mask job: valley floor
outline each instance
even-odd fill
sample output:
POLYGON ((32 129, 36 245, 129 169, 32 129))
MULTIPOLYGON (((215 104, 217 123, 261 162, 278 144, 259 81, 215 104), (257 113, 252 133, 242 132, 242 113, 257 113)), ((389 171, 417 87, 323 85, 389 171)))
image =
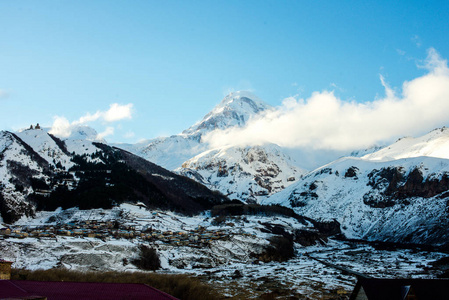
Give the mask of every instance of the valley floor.
POLYGON ((263 296, 284 299, 290 297, 316 299, 343 299, 348 298, 356 282, 356 277, 340 269, 335 269, 333 265, 370 276, 388 278, 436 278, 440 271, 432 267, 431 263, 449 256, 447 253, 405 249, 391 251, 376 249, 369 245, 338 241, 330 239, 326 245, 305 247, 295 244, 296 257, 284 263, 274 262, 264 263, 251 258, 251 253, 260 251, 262 246, 268 244, 267 239, 270 235, 259 230, 261 223, 286 224, 294 228, 305 227, 292 219, 279 217, 248 216, 242 219, 233 219, 233 224, 214 226, 209 216, 184 217, 167 212, 150 212, 131 205, 122 205, 119 210, 68 211, 42 212, 34 219, 21 219, 16 225, 28 226, 57 225, 57 222, 67 223, 83 220, 101 218, 106 221, 119 218, 122 223, 133 224, 137 228, 151 224, 153 229, 163 231, 193 231, 200 226, 210 231, 225 231, 229 236, 225 239, 210 240, 199 248, 186 245, 175 245, 160 241, 148 241, 141 238, 102 238, 61 236, 51 237, 4 238, 0 244, 1 258, 14 262, 13 268, 38 269, 65 268, 75 270, 85 270, 104 271, 109 270, 133 272, 139 270, 129 262, 136 256, 138 244, 151 244, 159 253, 162 265, 161 273, 181 273, 197 276, 219 290, 225 298, 238 299, 259 298, 263 296))

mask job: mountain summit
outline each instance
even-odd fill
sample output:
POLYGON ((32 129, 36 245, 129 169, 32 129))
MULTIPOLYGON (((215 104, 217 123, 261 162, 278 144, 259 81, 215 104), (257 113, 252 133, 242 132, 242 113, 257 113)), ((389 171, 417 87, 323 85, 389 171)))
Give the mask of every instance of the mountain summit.
POLYGON ((295 166, 293 161, 278 145, 262 145, 251 147, 228 146, 216 149, 212 149, 209 144, 202 141, 204 135, 213 131, 245 126, 249 120, 260 114, 273 108, 248 92, 239 91, 230 93, 201 120, 180 134, 148 141, 144 144, 136 145, 126 148, 130 151, 168 169, 173 170, 205 185, 213 190, 217 190, 230 197, 247 202, 258 202, 290 185, 301 177, 306 171, 295 166))
POLYGON ((197 155, 205 151, 210 150, 208 145, 201 141, 202 136, 217 129, 225 129, 235 127, 241 127, 245 126, 248 120, 259 113, 272 108, 249 92, 238 91, 229 94, 200 121, 185 130, 180 134, 148 140, 144 142, 133 145, 116 145, 127 150, 167 169, 172 170, 180 167, 184 162, 197 155))
POLYGON ((189 135, 200 136, 205 133, 210 132, 216 129, 224 129, 232 127, 243 127, 250 118, 266 110, 272 109, 270 106, 259 99, 254 95, 248 92, 239 91, 231 93, 224 98, 220 103, 199 122, 195 124, 183 132, 184 135, 189 135))

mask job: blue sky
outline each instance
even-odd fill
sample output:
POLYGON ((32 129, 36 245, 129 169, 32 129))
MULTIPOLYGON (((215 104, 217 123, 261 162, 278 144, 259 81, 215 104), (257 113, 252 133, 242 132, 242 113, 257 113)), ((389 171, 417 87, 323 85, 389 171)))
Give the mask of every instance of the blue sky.
POLYGON ((45 126, 51 126, 57 116, 72 122, 88 114, 107 111, 114 102, 123 105, 132 104, 132 113, 121 120, 100 117, 88 124, 100 132, 107 131, 106 140, 113 142, 134 142, 140 139, 179 133, 204 116, 231 90, 249 90, 271 105, 279 106, 286 97, 309 98, 314 91, 333 91, 342 101, 370 102, 386 94, 379 76, 394 90, 400 92, 402 84, 427 73, 421 66, 431 47, 444 59, 449 58, 449 1, 12 1, 0 0, 0 130, 17 130, 38 122, 45 126))

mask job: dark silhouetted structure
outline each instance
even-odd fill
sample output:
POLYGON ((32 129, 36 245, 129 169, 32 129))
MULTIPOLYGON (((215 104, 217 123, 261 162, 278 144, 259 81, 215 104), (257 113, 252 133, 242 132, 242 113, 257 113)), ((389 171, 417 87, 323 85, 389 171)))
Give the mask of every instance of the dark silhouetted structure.
POLYGON ((365 278, 359 277, 356 285, 351 295, 350 300, 422 300, 444 300, 449 299, 449 279, 391 279, 365 278))

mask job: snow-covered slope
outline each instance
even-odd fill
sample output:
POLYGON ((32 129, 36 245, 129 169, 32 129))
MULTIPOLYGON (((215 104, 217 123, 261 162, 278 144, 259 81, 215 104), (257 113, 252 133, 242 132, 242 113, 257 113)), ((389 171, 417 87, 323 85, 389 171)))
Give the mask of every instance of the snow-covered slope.
POLYGON ((71 161, 72 155, 74 153, 80 155, 96 153, 99 149, 93 143, 105 143, 105 141, 101 139, 97 139, 97 133, 93 128, 86 126, 77 126, 69 137, 61 139, 49 133, 47 129, 27 129, 13 134, 24 143, 33 149, 37 154, 51 165, 56 166, 57 162, 67 169, 74 165, 71 161))
MULTIPOLYGON (((25 201, 26 197, 32 190, 29 183, 29 179, 30 175, 43 177, 44 172, 48 167, 48 163, 43 159, 33 159, 37 157, 34 152, 26 148, 25 144, 14 134, 6 131, 0 131, 0 218, 5 219, 5 213, 14 210, 16 215, 21 215, 33 211, 32 207, 25 201)), ((5 222, 10 220, 7 217, 5 222)))
MULTIPOLYGON (((52 183, 52 177, 59 174, 61 180, 69 177, 66 171, 74 165, 72 158, 74 153, 80 155, 93 153, 100 150, 91 141, 78 139, 67 139, 64 141, 50 134, 44 129, 29 129, 15 133, 4 131, 0 131, 0 213, 6 221, 10 221, 24 214, 34 214, 35 207, 27 200, 28 196, 36 191, 36 180, 44 184, 54 184, 56 185, 62 183, 56 181, 52 183)), ((86 127, 78 129, 84 129, 90 132, 95 131, 86 127)))
POLYGON ((49 134, 45 130, 39 129, 31 129, 29 130, 25 130, 16 134, 19 138, 33 149, 37 153, 50 164, 55 164, 59 161, 65 168, 69 168, 74 164, 70 161, 71 157, 69 152, 62 142, 55 137, 49 134))
POLYGON ((180 135, 175 135, 168 137, 162 137, 132 145, 117 144, 116 146, 131 152, 167 169, 169 170, 173 170, 181 166, 183 162, 202 152, 207 150, 207 145, 199 142, 198 140, 190 136, 180 135))
POLYGON ((378 151, 364 156, 362 157, 365 159, 377 161, 386 161, 404 158, 424 156, 435 157, 449 159, 449 128, 444 127, 436 129, 425 135, 417 138, 409 137, 402 138, 393 144, 378 151))
POLYGON ((449 162, 447 150, 447 129, 443 128, 416 139, 409 138, 401 140, 390 146, 362 158, 343 158, 322 167, 308 174, 299 182, 265 200, 263 204, 279 204, 294 208, 298 214, 325 220, 337 220, 341 225, 342 232, 348 237, 372 240, 435 244, 449 244, 448 222, 449 202, 449 162), (426 154, 430 156, 417 156, 426 154))
POLYGON ((380 150, 384 148, 384 146, 373 146, 368 148, 356 150, 351 152, 349 155, 345 155, 343 156, 356 157, 362 157, 367 156, 380 150))
POLYGON ((67 149, 70 153, 74 152, 79 155, 84 154, 91 154, 99 150, 92 142, 94 142, 106 144, 106 141, 103 139, 98 137, 98 133, 92 128, 87 126, 79 125, 72 129, 71 135, 68 137, 63 139, 67 149))
POLYGON ((300 178, 306 171, 294 166, 290 158, 284 154, 279 146, 272 144, 271 145, 248 147, 230 147, 206 151, 185 162, 177 171, 182 174, 198 181, 204 184, 213 190, 217 190, 226 195, 233 200, 234 198, 248 202, 258 202, 270 195, 280 191, 300 178))
POLYGON ((272 262, 260 263, 254 254, 261 252, 273 236, 268 229, 275 228, 293 236, 306 232, 310 228, 292 217, 278 216, 248 215, 243 218, 232 218, 232 227, 228 221, 218 225, 206 215, 187 217, 170 212, 145 210, 137 206, 123 204, 110 210, 103 209, 84 211, 76 209, 60 210, 52 212, 39 212, 35 218, 23 218, 12 228, 31 233, 25 238, 11 236, 1 241, 0 250, 3 259, 14 262, 13 268, 34 270, 41 269, 64 268, 81 272, 90 271, 106 272, 112 270, 126 272, 140 271, 130 262, 139 255, 139 244, 150 245, 156 250, 161 262, 162 273, 197 275, 206 280, 228 298, 249 299, 262 299, 270 290, 285 291, 278 299, 340 299, 350 294, 354 287, 356 278, 347 272, 341 273, 330 266, 320 263, 311 257, 317 258, 370 276, 388 278, 436 278, 439 272, 432 267, 432 262, 448 256, 444 253, 405 249, 394 251, 379 250, 362 244, 348 248, 348 244, 328 239, 327 245, 323 245, 324 239, 311 246, 304 247, 299 243, 293 244, 298 255, 286 262, 272 262), (56 228, 71 224, 86 228, 88 219, 90 224, 94 225, 93 220, 102 223, 111 221, 124 227, 133 228, 139 233, 150 228, 156 233, 167 233, 161 238, 150 242, 139 234, 131 238, 123 238, 113 235, 101 238, 57 235, 53 237, 33 237, 32 230, 39 229, 56 228), (197 246, 193 237, 200 235, 213 234, 218 232, 222 233, 224 238, 212 239, 204 246, 197 246), (176 237, 180 233, 188 233, 190 242, 180 244, 169 237, 176 237))
POLYGON ((134 145, 117 145, 127 150, 168 169, 174 170, 230 197, 249 202, 257 202, 266 197, 285 188, 299 178, 305 171, 297 167, 291 158, 283 152, 282 148, 275 145, 269 145, 249 147, 239 147, 229 146, 217 149, 211 149, 207 143, 201 141, 202 136, 217 129, 225 129, 245 126, 249 120, 259 114, 272 108, 250 93, 246 92, 234 92, 225 97, 219 104, 200 121, 178 135, 156 139, 134 145))
POLYGON ((149 206, 191 213, 201 211, 225 200, 223 196, 213 192, 205 187, 164 169, 128 152, 90 140, 95 139, 96 133, 88 128, 79 128, 79 132, 72 137, 61 140, 42 129, 29 129, 18 133, 0 132, 0 215, 7 224, 24 215, 33 215, 36 209, 53 209, 59 206, 64 208, 77 206, 83 209, 106 207, 125 201, 143 201, 149 206))
POLYGON ((249 119, 259 113, 270 108, 270 106, 262 102, 255 96, 247 92, 233 92, 225 97, 218 105, 201 120, 180 134, 167 137, 158 138, 146 141, 133 145, 123 145, 119 144, 116 146, 125 149, 165 168, 171 170, 178 168, 187 160, 205 151, 209 150, 208 145, 201 142, 201 138, 204 134, 212 131, 216 129, 224 129, 236 126, 240 127, 244 126, 249 119))

